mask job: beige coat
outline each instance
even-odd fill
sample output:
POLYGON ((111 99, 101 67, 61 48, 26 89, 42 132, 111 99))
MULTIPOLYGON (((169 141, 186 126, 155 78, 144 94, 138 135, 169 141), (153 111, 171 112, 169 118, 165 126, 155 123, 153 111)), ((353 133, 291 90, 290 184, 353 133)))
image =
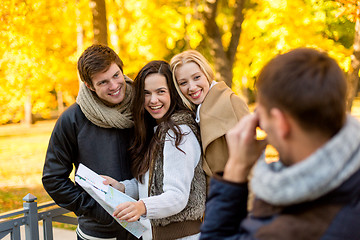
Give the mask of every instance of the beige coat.
POLYGON ((223 82, 219 82, 213 86, 205 98, 200 109, 200 127, 202 146, 204 157, 203 167, 207 178, 207 183, 209 183, 210 177, 216 172, 223 171, 228 158, 228 150, 225 137, 227 131, 236 125, 236 124, 241 118, 249 113, 248 105, 238 96, 223 82))

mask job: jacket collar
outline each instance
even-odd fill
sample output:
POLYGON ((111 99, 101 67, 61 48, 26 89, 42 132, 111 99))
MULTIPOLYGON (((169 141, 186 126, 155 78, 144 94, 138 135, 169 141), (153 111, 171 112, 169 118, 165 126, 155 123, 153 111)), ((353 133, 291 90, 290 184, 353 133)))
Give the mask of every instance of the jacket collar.
POLYGON ((204 151, 208 145, 213 141, 218 138, 226 134, 226 132, 232 128, 237 122, 237 117, 230 101, 231 95, 234 94, 228 86, 223 82, 217 82, 210 90, 203 102, 200 111, 200 125, 202 141, 204 151))

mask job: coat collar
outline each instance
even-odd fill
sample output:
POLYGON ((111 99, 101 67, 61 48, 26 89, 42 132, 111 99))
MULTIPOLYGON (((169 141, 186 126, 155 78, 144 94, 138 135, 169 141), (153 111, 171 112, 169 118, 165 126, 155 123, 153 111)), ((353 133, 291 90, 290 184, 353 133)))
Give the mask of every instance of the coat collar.
POLYGON ((226 134, 226 132, 232 128, 238 121, 230 99, 234 92, 223 82, 219 82, 213 86, 205 98, 200 111, 200 124, 201 134, 203 149, 205 150, 208 145, 213 141, 218 138, 226 134))

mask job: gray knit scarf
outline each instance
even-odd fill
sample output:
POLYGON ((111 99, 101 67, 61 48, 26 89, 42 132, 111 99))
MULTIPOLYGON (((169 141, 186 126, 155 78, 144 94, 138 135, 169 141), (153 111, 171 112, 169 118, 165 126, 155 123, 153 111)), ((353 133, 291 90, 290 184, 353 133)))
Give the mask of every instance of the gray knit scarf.
POLYGON ((113 107, 108 107, 99 99, 95 93, 87 88, 84 83, 81 83, 78 96, 76 100, 77 103, 80 107, 86 118, 94 124, 100 127, 105 128, 115 128, 122 129, 134 127, 134 123, 132 118, 131 107, 133 100, 132 80, 124 75, 126 83, 126 90, 124 99, 121 103, 113 107))
POLYGON ((253 191, 257 197, 271 204, 278 206, 285 206, 312 200, 316 199, 335 189, 339 186, 360 168, 360 123, 354 118, 348 115, 347 121, 343 128, 323 146, 305 160, 289 167, 282 165, 280 161, 273 164, 268 164, 263 160, 259 160, 254 169, 254 175, 251 181, 251 186, 253 191))

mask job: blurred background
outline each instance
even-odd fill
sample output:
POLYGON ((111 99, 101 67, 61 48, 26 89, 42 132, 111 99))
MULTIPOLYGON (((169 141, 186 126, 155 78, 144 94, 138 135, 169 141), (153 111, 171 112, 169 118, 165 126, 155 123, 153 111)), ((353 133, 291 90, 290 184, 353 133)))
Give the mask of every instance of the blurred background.
POLYGON ((66 107, 75 102, 79 86, 76 65, 77 60, 84 49, 94 43, 100 43, 108 45, 116 51, 124 62, 124 73, 133 78, 144 64, 151 60, 160 59, 169 61, 173 55, 188 49, 197 49, 208 59, 216 73, 216 79, 224 81, 251 106, 255 99, 254 81, 261 68, 276 55, 297 47, 311 47, 327 51, 329 55, 336 59, 346 74, 349 85, 348 102, 348 110, 356 114, 360 61, 360 0, 354 0, 99 0, 2 0, 0 4, 0 201, 0 213, 22 205, 22 197, 29 192, 38 197, 39 201, 49 200, 41 185, 41 173, 49 138, 56 119, 66 107))

